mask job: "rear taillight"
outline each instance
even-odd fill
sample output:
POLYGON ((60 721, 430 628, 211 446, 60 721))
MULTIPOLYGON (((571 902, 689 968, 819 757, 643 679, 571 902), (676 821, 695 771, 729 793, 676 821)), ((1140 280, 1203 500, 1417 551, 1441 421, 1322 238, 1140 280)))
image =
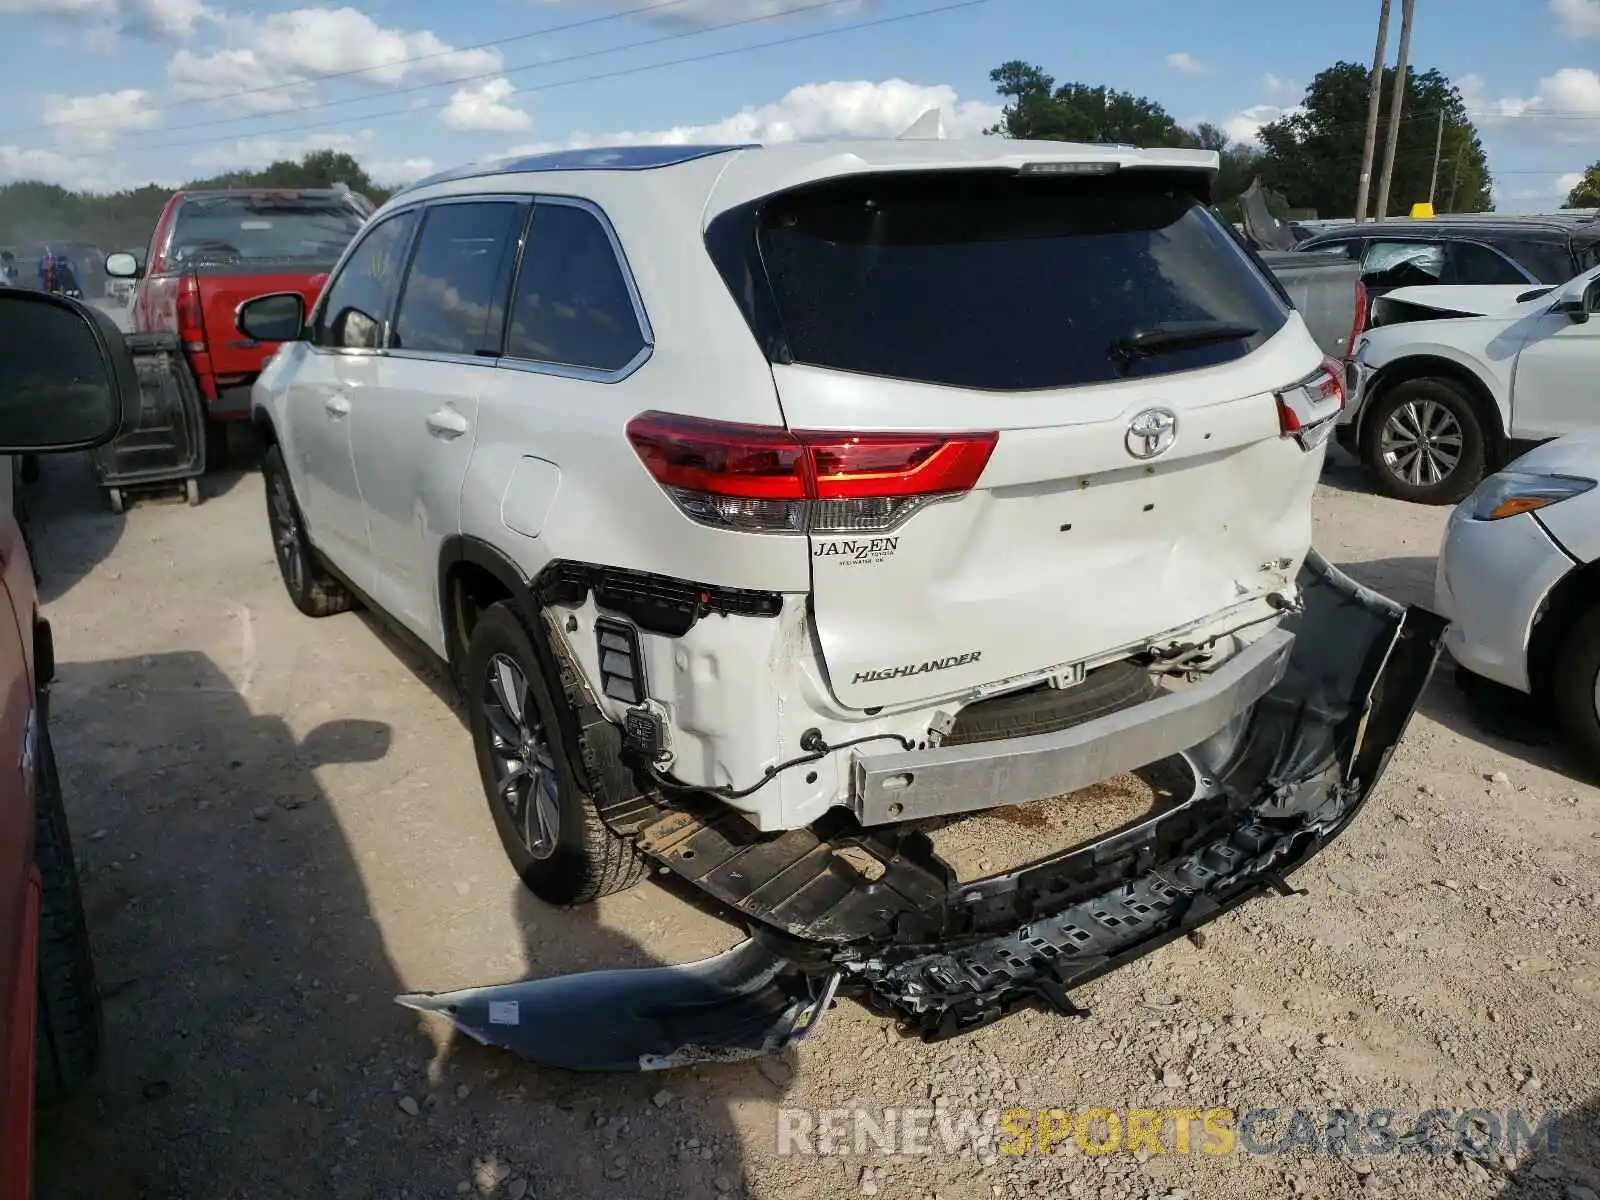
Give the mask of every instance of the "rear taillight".
POLYGON ((647 469, 686 515, 703 525, 750 532, 803 533, 879 532, 896 527, 924 505, 968 492, 975 486, 998 440, 997 433, 895 434, 804 431, 716 422, 651 411, 632 420, 626 434, 647 469))
POLYGON ((1346 349, 1346 359, 1353 358, 1356 352, 1358 340, 1367 327, 1369 306, 1369 297, 1363 282, 1358 280, 1355 287, 1356 303, 1354 318, 1346 349))
POLYGON ((179 277, 175 308, 176 312, 177 336, 187 352, 205 352, 207 348, 204 325, 203 310, 197 280, 192 274, 179 277))
POLYGON ((1331 432, 1335 420, 1345 404, 1345 393, 1343 365, 1338 360, 1326 358, 1316 372, 1275 394, 1281 437, 1297 439, 1303 449, 1309 450, 1321 445, 1331 432))

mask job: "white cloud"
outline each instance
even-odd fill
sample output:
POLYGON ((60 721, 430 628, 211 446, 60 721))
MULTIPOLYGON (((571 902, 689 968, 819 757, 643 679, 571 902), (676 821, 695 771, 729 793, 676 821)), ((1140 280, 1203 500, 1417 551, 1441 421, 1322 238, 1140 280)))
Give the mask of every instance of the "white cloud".
POLYGON ((1549 0, 1549 9, 1559 31, 1566 37, 1576 39, 1600 37, 1600 0, 1549 0))
POLYGON ((22 181, 39 181, 56 184, 72 190, 101 192, 115 190, 128 186, 129 173, 124 163, 115 162, 103 155, 69 155, 56 150, 9 145, 0 145, 0 183, 22 181))
MULTIPOLYGON (((640 16, 644 19, 658 24, 697 27, 780 16, 801 9, 814 10, 818 0, 675 0, 640 16)), ((838 16, 876 5, 877 0, 855 0, 839 4, 827 10, 830 15, 838 16)), ((635 9, 644 5, 628 0, 627 9, 635 9)), ((607 2, 605 8, 619 7, 607 2)))
POLYGON ((373 130, 363 130, 356 133, 324 133, 295 138, 279 138, 270 136, 241 138, 225 145, 209 147, 193 156, 189 161, 191 166, 199 170, 213 173, 260 168, 278 160, 298 160, 311 151, 325 149, 345 152, 359 158, 370 149, 374 137, 373 130))
POLYGON ((413 182, 436 172, 438 168, 436 161, 426 156, 402 159, 378 159, 362 162, 369 174, 377 182, 390 187, 413 182))
POLYGON ((216 13, 200 0, 0 0, 0 15, 29 15, 75 23, 93 23, 101 25, 95 36, 101 44, 120 31, 144 37, 181 39, 192 35, 200 21, 216 19, 216 13))
POLYGON ((217 20, 217 13, 200 0, 135 0, 126 22, 129 32, 146 33, 163 38, 182 39, 190 37, 201 22, 217 20))
POLYGON ((1209 65, 1187 52, 1176 52, 1167 55, 1165 61, 1170 68, 1183 74, 1201 74, 1209 71, 1209 65))
POLYGON ((1584 177, 1584 172, 1572 172, 1562 175, 1556 182, 1556 190, 1564 196, 1581 183, 1584 177))
MULTIPOLYGON (((601 134, 575 133, 565 144, 575 148, 622 144, 672 144, 740 142, 780 142, 851 137, 891 137, 899 135, 931 107, 941 110, 946 137, 976 136, 999 119, 1000 107, 978 101, 961 101, 949 85, 919 85, 895 78, 883 82, 839 81, 802 85, 791 90, 775 103, 747 107, 719 121, 700 125, 682 125, 651 131, 601 134)), ((552 148, 550 143, 513 148, 512 154, 534 153, 552 148)))
POLYGON ((1296 104, 1304 96, 1304 87, 1300 82, 1268 72, 1262 77, 1262 89, 1265 100, 1271 103, 1287 105, 1296 104))
POLYGON ((30 15, 72 20, 80 20, 109 15, 116 10, 116 0, 0 0, 0 15, 30 15))
POLYGON ((439 114, 441 121, 453 128, 465 131, 515 132, 532 128, 532 119, 526 111, 507 102, 516 92, 514 85, 502 76, 470 84, 454 91, 448 104, 439 114))
POLYGON ((278 88, 238 99, 256 111, 270 111, 303 102, 307 92, 291 95, 296 84, 307 85, 318 76, 353 74, 361 82, 393 88, 410 79, 449 79, 498 71, 504 63, 498 49, 458 49, 427 30, 408 33, 378 25, 371 17, 351 7, 299 9, 256 17, 225 18, 226 46, 203 55, 180 50, 167 65, 167 74, 180 98, 214 99, 247 89, 278 88))
POLYGON ((106 149, 113 143, 118 134, 153 129, 161 123, 161 112, 153 106, 151 94, 143 89, 125 89, 120 91, 73 97, 53 94, 45 97, 41 117, 43 124, 53 131, 59 142, 81 149, 106 149))
POLYGON ((1221 121, 1221 127, 1231 140, 1249 145, 1259 145, 1259 135, 1261 127, 1302 111, 1300 107, 1282 107, 1277 105, 1261 103, 1230 114, 1221 121))
POLYGON ((1588 143, 1600 136, 1600 75, 1588 68, 1567 67, 1541 79, 1537 94, 1531 97, 1490 97, 1482 81, 1477 76, 1468 76, 1459 84, 1469 113, 1476 121, 1491 127, 1513 121, 1519 137, 1567 143, 1588 143))

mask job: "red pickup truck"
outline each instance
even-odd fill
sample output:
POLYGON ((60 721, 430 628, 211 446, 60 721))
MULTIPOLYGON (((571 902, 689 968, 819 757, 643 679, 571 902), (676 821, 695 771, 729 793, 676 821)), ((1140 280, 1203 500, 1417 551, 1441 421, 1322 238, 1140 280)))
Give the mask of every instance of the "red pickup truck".
POLYGON ((251 385, 277 346, 241 336, 235 326, 235 310, 242 301, 269 292, 298 291, 311 307, 342 251, 374 209, 368 198, 343 187, 320 189, 264 189, 180 190, 169 199, 155 227, 142 270, 133 254, 108 255, 105 270, 110 277, 139 279, 132 305, 131 332, 166 332, 177 336, 207 409, 208 461, 215 465, 226 456, 225 422, 249 422, 251 385))
MULTIPOLYGON (((34 1103, 61 1095, 89 1077, 99 1053, 100 1010, 74 861, 48 727, 49 684, 55 669, 50 627, 40 614, 27 545, 15 511, 0 507, 0 1056, 0 1196, 24 1200, 30 1193, 34 1103)), ((110 316, 56 294, 0 287, 0 462, 10 463, 10 456, 85 449, 106 443, 137 415, 141 391, 132 355, 110 316)))

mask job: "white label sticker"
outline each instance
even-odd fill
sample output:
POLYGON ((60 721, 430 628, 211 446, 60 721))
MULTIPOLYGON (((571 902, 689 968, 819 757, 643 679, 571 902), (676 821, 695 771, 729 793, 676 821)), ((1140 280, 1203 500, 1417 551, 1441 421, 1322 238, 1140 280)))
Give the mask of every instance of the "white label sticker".
POLYGON ((488 1018, 491 1025, 520 1025, 519 1001, 490 1001, 489 1006, 488 1018))

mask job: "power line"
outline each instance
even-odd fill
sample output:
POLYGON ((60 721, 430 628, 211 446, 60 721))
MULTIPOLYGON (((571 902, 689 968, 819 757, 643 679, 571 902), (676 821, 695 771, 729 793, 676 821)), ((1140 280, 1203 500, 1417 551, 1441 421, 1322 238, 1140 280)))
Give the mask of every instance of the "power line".
MULTIPOLYGON (((958 0, 956 2, 832 28, 647 64, 584 76, 516 90, 502 99, 624 77, 678 66, 695 64, 772 48, 940 15, 990 4, 996 0, 958 0)), ((404 107, 321 122, 259 130, 246 134, 236 132, 204 138, 143 145, 131 148, 140 153, 161 149, 184 148, 242 139, 315 132, 322 129, 413 114, 447 106, 448 100, 404 107)), ((105 152, 66 154, 51 150, 67 162, 104 157, 105 152)), ((847 3, 851 0, 824 0, 828 4, 847 3)))
MULTIPOLYGON (((552 59, 386 90, 381 98, 415 93, 513 75, 602 57, 740 27, 838 7, 856 0, 817 0, 809 5, 694 28, 666 35, 568 55, 552 59)), ((129 132, 131 137, 144 137, 159 133, 169 134, 193 129, 275 118, 286 115, 371 102, 374 96, 354 96, 299 105, 264 113, 208 119, 155 130, 129 132)), ((628 15, 683 3, 687 0, 666 0, 642 9, 629 10, 628 15)), ((491 43, 484 43, 449 53, 465 53, 491 43)), ((258 136, 241 133, 227 136, 258 136)), ((557 30, 541 30, 540 34, 557 30)))

